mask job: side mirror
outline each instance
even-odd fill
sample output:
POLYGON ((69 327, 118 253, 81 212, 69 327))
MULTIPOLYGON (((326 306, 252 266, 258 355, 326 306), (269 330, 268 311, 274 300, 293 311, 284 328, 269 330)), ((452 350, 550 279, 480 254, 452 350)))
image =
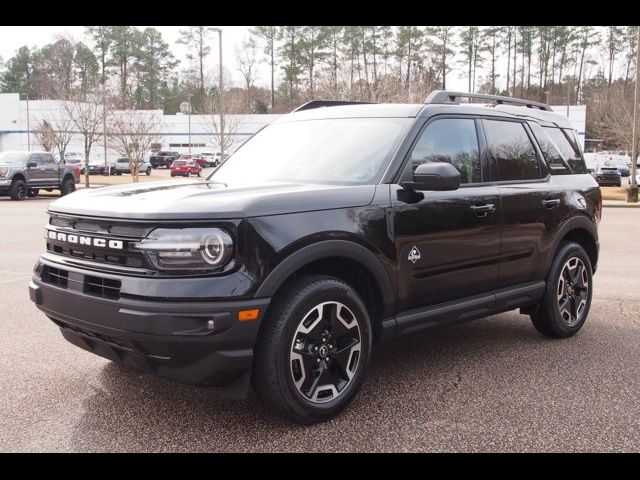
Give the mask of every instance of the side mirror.
POLYGON ((448 163, 444 162, 426 162, 417 166, 416 170, 414 171, 412 188, 416 190, 431 191, 448 191, 457 190, 460 186, 460 173, 455 167, 448 163))
POLYGON ((33 168, 37 167, 37 162, 28 162, 27 165, 28 168, 33 168))

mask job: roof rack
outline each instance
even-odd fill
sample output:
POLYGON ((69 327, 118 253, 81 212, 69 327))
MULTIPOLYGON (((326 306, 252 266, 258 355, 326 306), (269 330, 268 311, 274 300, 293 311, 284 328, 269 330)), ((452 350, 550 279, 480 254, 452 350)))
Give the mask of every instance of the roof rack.
POLYGON ((534 108, 546 111, 552 111, 551 107, 543 103, 516 98, 511 97, 485 94, 475 93, 456 92, 440 90, 433 90, 428 96, 425 101, 425 104, 459 104, 459 98, 479 99, 495 101, 496 104, 507 104, 520 105, 529 108, 534 108))
POLYGON ((354 101, 330 100, 312 100, 294 109, 291 113, 307 110, 325 107, 340 106, 346 105, 363 104, 370 104, 374 102, 354 101))

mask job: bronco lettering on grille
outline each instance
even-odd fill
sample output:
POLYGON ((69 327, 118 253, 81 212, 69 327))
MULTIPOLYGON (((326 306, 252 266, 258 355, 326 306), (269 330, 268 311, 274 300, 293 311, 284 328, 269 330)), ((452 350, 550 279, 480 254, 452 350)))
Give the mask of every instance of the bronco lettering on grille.
POLYGON ((88 236, 75 234, 69 234, 62 232, 57 232, 52 230, 48 230, 47 235, 48 238, 54 240, 71 244, 80 245, 92 246, 100 248, 107 248, 117 250, 124 250, 124 242, 121 240, 114 240, 88 236))

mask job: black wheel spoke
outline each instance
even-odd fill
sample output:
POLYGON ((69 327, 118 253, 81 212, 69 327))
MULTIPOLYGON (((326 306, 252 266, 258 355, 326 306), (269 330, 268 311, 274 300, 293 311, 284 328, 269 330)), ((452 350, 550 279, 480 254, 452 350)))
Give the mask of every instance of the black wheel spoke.
POLYGON ((335 378, 333 374, 330 369, 325 366, 321 366, 319 374, 314 377, 310 387, 306 392, 308 397, 313 397, 319 387, 327 385, 335 385, 335 378))
POLYGON ((577 285, 577 283, 582 281, 582 272, 584 268, 584 266, 580 264, 575 270, 575 275, 573 275, 571 280, 574 285, 577 285))
POLYGON ((349 365, 348 365, 353 347, 359 343, 357 339, 352 339, 352 341, 346 346, 334 352, 332 356, 335 366, 340 373, 340 375, 344 380, 348 380, 349 376, 347 372, 349 365))
POLYGON ((576 300, 574 296, 570 296, 570 303, 571 309, 570 311, 572 319, 573 320, 577 318, 577 305, 576 300))

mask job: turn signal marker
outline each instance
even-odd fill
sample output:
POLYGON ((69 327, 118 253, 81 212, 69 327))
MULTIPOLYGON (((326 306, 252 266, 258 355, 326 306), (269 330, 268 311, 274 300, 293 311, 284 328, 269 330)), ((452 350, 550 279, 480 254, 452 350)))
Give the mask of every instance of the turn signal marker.
POLYGON ((251 310, 246 310, 238 311, 238 321, 251 321, 256 320, 259 316, 260 310, 258 309, 253 309, 251 310))

